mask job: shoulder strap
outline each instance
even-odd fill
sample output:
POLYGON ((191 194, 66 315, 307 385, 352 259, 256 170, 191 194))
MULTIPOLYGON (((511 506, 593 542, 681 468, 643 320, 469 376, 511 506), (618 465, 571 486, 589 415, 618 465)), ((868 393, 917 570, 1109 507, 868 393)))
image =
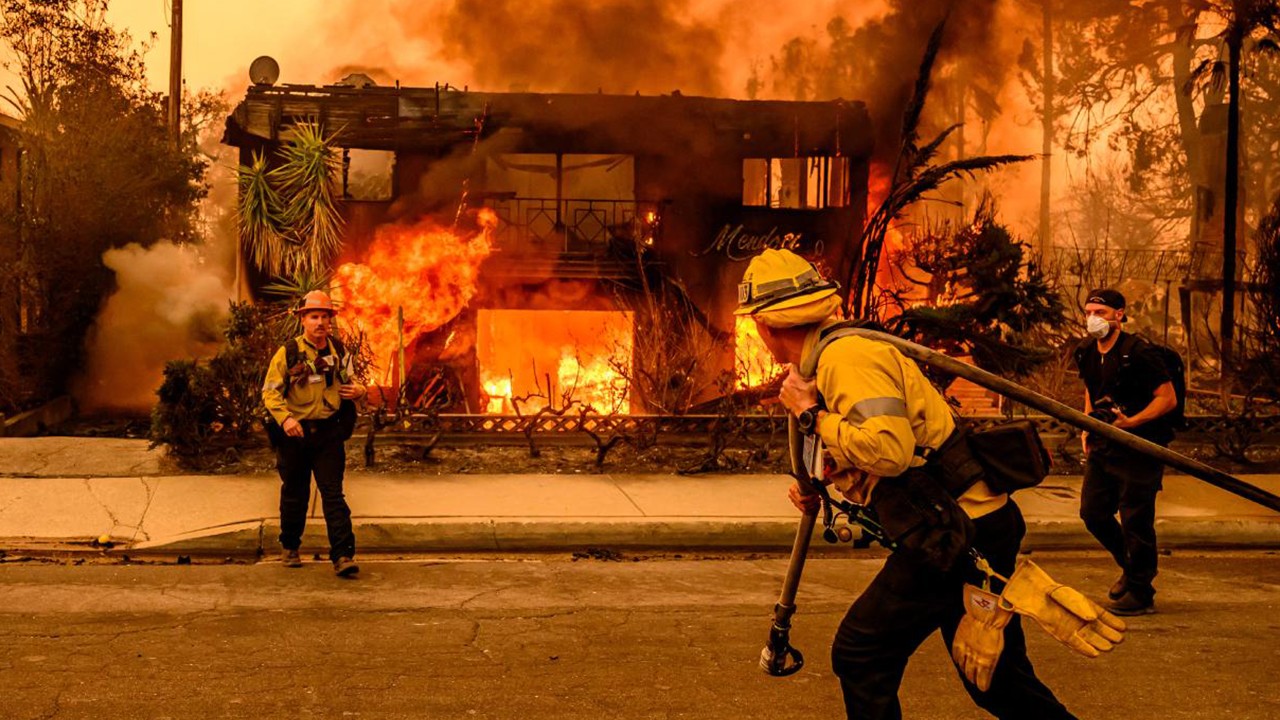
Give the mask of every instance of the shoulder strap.
MULTIPOLYGON (((875 330, 883 332, 877 325, 860 320, 851 320, 832 325, 822 330, 817 343, 808 356, 803 359, 800 370, 802 376, 806 378, 813 378, 822 352, 833 342, 842 338, 861 335, 863 330, 875 330)), ((936 449, 923 446, 916 446, 912 454, 928 461, 932 456, 936 449)), ((958 430, 962 432, 965 422, 952 407, 950 412, 958 430)))
POLYGON ((1072 352, 1074 358, 1078 366, 1082 363, 1091 346, 1096 347, 1096 340, 1091 337, 1086 337, 1078 343, 1072 352))
POLYGON ((856 335, 858 329, 867 328, 867 323, 859 320, 851 320, 835 324, 820 331, 819 339, 809 354, 803 359, 799 369, 802 377, 811 378, 815 375, 820 357, 827 347, 836 340, 856 335))
POLYGON ((302 350, 299 346, 297 338, 292 338, 284 343, 283 347, 285 351, 286 370, 290 369, 298 363, 302 356, 302 350))
POLYGON ((289 371, 298 363, 301 356, 301 348, 299 348, 297 339, 294 338, 287 341, 282 345, 285 355, 284 387, 281 392, 282 396, 287 398, 290 390, 293 384, 289 371))
POLYGON ((1140 343, 1145 342, 1144 339, 1136 334, 1124 333, 1121 339, 1121 354, 1126 356, 1131 354, 1140 343))

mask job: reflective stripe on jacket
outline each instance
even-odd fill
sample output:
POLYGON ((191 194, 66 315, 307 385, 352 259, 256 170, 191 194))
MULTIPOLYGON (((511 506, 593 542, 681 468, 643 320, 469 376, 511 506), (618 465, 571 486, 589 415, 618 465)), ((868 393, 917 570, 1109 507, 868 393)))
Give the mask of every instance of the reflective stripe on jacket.
MULTIPOLYGON (((818 360, 816 382, 829 412, 823 418, 818 430, 839 471, 855 469, 871 476, 894 477, 926 461, 916 453, 916 448, 938 448, 956 428, 951 408, 914 362, 886 343, 855 336, 834 339, 826 348, 818 360)), ((993 492, 984 482, 978 482, 957 499, 970 517, 980 517, 1004 505, 1007 495, 993 492)), ((824 323, 806 338, 803 352, 806 357, 816 346, 821 329, 834 324, 835 320, 824 323)))

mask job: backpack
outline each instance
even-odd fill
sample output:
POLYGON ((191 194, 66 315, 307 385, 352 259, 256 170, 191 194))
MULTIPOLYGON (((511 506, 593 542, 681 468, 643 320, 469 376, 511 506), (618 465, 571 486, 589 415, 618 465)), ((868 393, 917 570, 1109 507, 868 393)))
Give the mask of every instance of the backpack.
MULTIPOLYGON (((353 400, 342 399, 335 414, 338 421, 341 439, 345 441, 353 435, 358 413, 353 400)), ((294 338, 284 344, 286 371, 301 362, 304 356, 298 340, 294 338)), ((267 433, 273 447, 279 444, 285 437, 284 432, 271 414, 267 412, 265 425, 267 433)), ((330 337, 328 340, 337 359, 337 368, 341 368, 346 358, 345 345, 336 337, 330 337)), ((292 383, 287 376, 281 396, 287 398, 292 383)))
MULTIPOLYGON (((1160 361, 1169 376, 1175 391, 1176 407, 1160 419, 1166 421, 1171 429, 1180 431, 1188 428, 1185 411, 1187 394, 1186 369, 1182 356, 1175 350, 1165 345, 1136 334, 1126 333, 1119 348, 1122 358, 1122 365, 1128 367, 1129 359, 1136 349, 1146 349, 1160 361)), ((1082 366, 1083 354, 1094 339, 1088 337, 1075 349, 1074 356, 1078 368, 1082 366)))
POLYGON ((1163 344, 1144 338, 1133 336, 1148 345, 1155 356, 1160 359, 1169 375, 1176 394, 1176 405, 1175 409, 1166 414, 1170 426, 1175 430, 1186 430, 1188 426, 1186 418, 1186 405, 1187 389, 1185 364, 1182 356, 1175 350, 1163 344))
MULTIPOLYGON (((1032 422, 1023 420, 1006 421, 987 428, 971 428, 963 419, 956 417, 957 433, 938 449, 916 447, 915 454, 925 458, 948 493, 957 498, 981 479, 995 492, 1007 493, 1038 486, 1051 471, 1051 457, 1032 422)), ((866 321, 855 320, 836 324, 823 330, 815 347, 800 369, 802 376, 813 377, 821 354, 835 340, 857 334, 859 329, 885 332, 879 326, 866 321)))

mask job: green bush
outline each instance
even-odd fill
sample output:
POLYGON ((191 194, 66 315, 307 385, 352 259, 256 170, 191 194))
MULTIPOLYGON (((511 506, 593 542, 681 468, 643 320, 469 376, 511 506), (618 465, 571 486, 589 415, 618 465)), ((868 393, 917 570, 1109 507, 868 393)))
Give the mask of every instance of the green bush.
POLYGON ((216 385, 209 367, 195 360, 178 360, 167 363, 164 372, 164 380, 157 393, 159 401, 153 409, 150 435, 153 447, 158 444, 168 445, 171 452, 183 461, 199 461, 204 455, 217 418, 216 385))
MULTIPOLYGON (((181 463, 194 467, 205 465, 212 449, 221 456, 227 449, 265 441, 262 424, 267 412, 261 403, 261 389, 267 365, 278 348, 299 330, 288 308, 294 303, 287 299, 278 304, 232 303, 224 332, 226 342, 216 355, 207 361, 175 360, 167 364, 163 383, 157 393, 159 403, 153 408, 150 438, 153 446, 165 444, 181 463)), ((362 333, 340 332, 339 336, 353 360, 354 374, 358 382, 365 382, 369 366, 369 349, 362 333)))
POLYGON ((153 445, 165 444, 180 461, 190 465, 202 465, 211 448, 243 444, 259 435, 264 414, 260 394, 266 365, 280 342, 275 339, 273 326, 262 307, 247 303, 232 303, 224 335, 227 344, 209 361, 177 360, 167 363, 163 383, 157 393, 159 403, 153 408, 150 436, 153 445))

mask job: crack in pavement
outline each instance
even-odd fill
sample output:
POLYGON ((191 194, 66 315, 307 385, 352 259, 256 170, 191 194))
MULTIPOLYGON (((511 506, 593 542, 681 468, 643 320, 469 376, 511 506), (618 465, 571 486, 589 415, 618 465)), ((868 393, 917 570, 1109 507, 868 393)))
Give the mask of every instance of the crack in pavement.
POLYGON ((40 720, 51 720, 61 713, 61 704, 62 698, 66 690, 66 686, 60 686, 52 701, 52 706, 48 713, 40 716, 40 720))
POLYGON ((642 517, 647 517, 647 514, 630 495, 618 482, 617 480, 613 480, 612 483, 617 490, 627 499, 642 517))
POLYGON ((107 515, 112 523, 112 529, 118 526, 129 527, 121 523, 119 519, 112 509, 98 496, 94 488, 93 481, 89 478, 83 478, 82 481, 92 498, 97 502, 107 515))
POLYGON ((129 544, 132 545, 137 541, 138 534, 141 533, 144 542, 150 540, 150 536, 143 528, 148 512, 156 493, 157 488, 152 485, 147 478, 139 478, 146 492, 146 501, 133 535, 130 539, 129 544))
POLYGON ((508 583, 501 586, 480 591, 466 598, 457 604, 459 610, 466 610, 471 609, 467 606, 483 597, 500 593, 512 588, 517 587, 518 583, 508 583))

